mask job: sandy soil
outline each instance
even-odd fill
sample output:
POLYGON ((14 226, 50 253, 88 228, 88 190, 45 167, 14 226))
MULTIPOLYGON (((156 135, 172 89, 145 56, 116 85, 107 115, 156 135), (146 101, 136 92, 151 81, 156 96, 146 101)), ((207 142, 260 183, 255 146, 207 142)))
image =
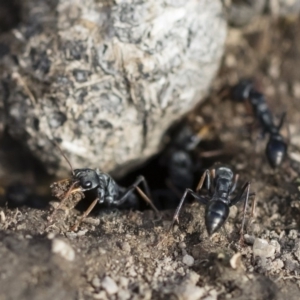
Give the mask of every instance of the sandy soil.
MULTIPOLYGON (((208 166, 215 160, 221 160, 233 166, 240 175, 240 183, 250 180, 258 201, 255 220, 247 223, 247 233, 243 247, 238 243, 242 206, 232 207, 229 219, 225 226, 227 234, 222 231, 209 239, 204 226, 204 207, 196 203, 186 205, 180 216, 180 224, 175 226, 172 234, 166 235, 174 210, 163 210, 161 220, 150 210, 136 211, 101 210, 91 215, 80 227, 78 233, 69 230, 81 213, 76 210, 60 211, 53 226, 47 228, 47 219, 51 210, 48 205, 40 209, 24 206, 16 208, 3 207, 0 211, 0 299, 199 299, 299 299, 300 269, 299 206, 300 134, 300 43, 299 36, 300 20, 288 19, 276 21, 266 17, 256 21, 242 30, 231 29, 228 37, 227 48, 222 67, 205 104, 193 111, 189 117, 200 124, 212 124, 210 149, 220 145, 225 154, 216 158, 203 159, 204 167, 208 166), (270 168, 264 154, 266 140, 255 142, 260 131, 256 130, 249 134, 248 125, 251 121, 243 105, 221 99, 220 91, 223 86, 236 83, 242 77, 255 77, 268 98, 270 105, 276 117, 286 110, 289 132, 285 127, 283 131, 289 141, 289 156, 280 169, 275 171, 270 168), (258 243, 265 241, 260 250, 258 243)), ((2 172, 2 196, 11 180, 25 180, 39 195, 48 195, 49 182, 56 179, 37 180, 31 163, 20 169, 11 168, 6 155, 7 149, 2 142, 1 160, 10 174, 2 172)), ((11 162, 19 162, 13 158, 10 152, 11 162)))

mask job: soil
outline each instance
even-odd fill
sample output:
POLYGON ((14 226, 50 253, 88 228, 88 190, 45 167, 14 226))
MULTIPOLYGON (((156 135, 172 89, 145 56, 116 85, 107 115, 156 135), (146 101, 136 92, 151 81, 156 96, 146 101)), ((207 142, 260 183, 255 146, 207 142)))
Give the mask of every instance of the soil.
POLYGON ((224 155, 202 159, 203 163, 201 170, 218 160, 231 165, 240 175, 239 187, 246 181, 251 181, 251 191, 256 193, 257 204, 255 216, 251 221, 247 216, 246 232, 244 245, 239 243, 242 204, 232 208, 224 230, 209 238, 204 225, 204 207, 197 203, 186 204, 181 212, 179 225, 175 225, 171 233, 167 234, 174 210, 163 210, 160 219, 152 210, 136 211, 124 211, 104 209, 97 210, 81 224, 77 233, 69 230, 81 213, 75 209, 60 210, 55 217, 55 222, 49 226, 48 217, 53 209, 47 202, 50 182, 58 180, 42 176, 40 168, 28 158, 26 166, 18 169, 19 164, 24 165, 24 159, 17 160, 7 146, 7 139, 2 140, 1 162, 4 167, 1 173, 2 196, 12 181, 19 180, 30 186, 32 194, 38 194, 40 209, 25 205, 14 208, 3 206, 0 213, 0 299, 204 299, 299 299, 300 245, 299 228, 300 216, 299 192, 300 148, 300 74, 299 37, 300 19, 290 19, 274 20, 269 17, 262 17, 243 29, 230 29, 222 67, 205 104, 194 109, 186 119, 201 124, 210 124, 210 133, 206 142, 211 150, 216 150, 219 146, 224 155), (228 101, 221 90, 225 86, 234 84, 243 77, 255 78, 268 100, 270 107, 278 119, 283 112, 287 112, 287 122, 282 131, 289 142, 289 155, 279 170, 270 169, 264 153, 266 139, 259 138, 259 130, 255 127, 250 134, 249 125, 252 120, 243 105, 228 101))

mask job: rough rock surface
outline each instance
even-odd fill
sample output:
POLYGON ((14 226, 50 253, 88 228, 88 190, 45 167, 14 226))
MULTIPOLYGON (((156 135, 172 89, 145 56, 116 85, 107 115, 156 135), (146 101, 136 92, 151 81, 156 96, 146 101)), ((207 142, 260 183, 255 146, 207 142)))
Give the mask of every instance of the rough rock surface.
POLYGON ((92 167, 99 166, 106 171, 110 171, 125 164, 132 166, 158 151, 161 145, 161 136, 171 123, 193 107, 205 94, 218 68, 226 35, 226 23, 223 17, 221 1, 171 0, 134 1, 54 0, 28 0, 22 3, 22 23, 14 32, 14 42, 10 45, 11 54, 15 54, 13 61, 6 54, 3 74, 6 120, 10 134, 26 143, 50 171, 62 170, 66 165, 60 154, 49 140, 54 137, 61 140, 61 146, 75 166, 82 167, 87 166, 92 167))

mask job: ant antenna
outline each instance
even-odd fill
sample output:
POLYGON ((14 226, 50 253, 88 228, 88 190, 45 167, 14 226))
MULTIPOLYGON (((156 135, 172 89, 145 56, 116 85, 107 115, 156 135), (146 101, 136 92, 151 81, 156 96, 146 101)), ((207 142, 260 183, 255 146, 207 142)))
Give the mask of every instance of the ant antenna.
POLYGON ((52 141, 59 150, 66 161, 69 165, 72 173, 74 176, 74 171, 72 166, 69 160, 62 150, 61 148, 55 139, 52 140, 52 141))

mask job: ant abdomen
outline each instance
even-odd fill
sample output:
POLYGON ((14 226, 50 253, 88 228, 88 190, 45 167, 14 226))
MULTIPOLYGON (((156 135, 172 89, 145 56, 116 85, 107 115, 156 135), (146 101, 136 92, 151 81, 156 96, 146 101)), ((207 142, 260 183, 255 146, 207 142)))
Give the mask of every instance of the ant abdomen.
POLYGON ((267 144, 266 151, 266 155, 270 165, 274 168, 280 166, 287 153, 287 145, 280 136, 276 136, 272 137, 271 135, 271 137, 267 144))
POLYGON ((221 228, 227 218, 229 214, 229 208, 228 204, 224 203, 225 202, 219 200, 215 200, 208 203, 207 207, 206 205, 205 222, 206 228, 208 232, 209 236, 210 236, 221 228))

